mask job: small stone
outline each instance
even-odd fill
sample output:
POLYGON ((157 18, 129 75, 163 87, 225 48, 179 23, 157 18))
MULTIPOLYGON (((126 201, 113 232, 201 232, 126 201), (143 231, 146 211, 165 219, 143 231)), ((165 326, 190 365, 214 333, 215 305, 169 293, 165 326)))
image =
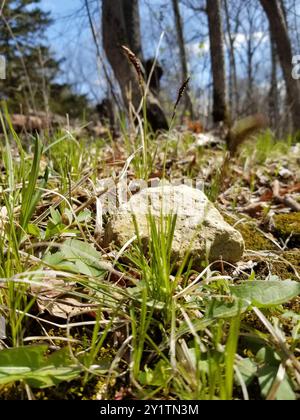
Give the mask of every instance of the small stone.
POLYGON ((288 169, 283 167, 283 168, 280 169, 279 174, 281 178, 286 179, 293 178, 294 174, 293 172, 288 169))

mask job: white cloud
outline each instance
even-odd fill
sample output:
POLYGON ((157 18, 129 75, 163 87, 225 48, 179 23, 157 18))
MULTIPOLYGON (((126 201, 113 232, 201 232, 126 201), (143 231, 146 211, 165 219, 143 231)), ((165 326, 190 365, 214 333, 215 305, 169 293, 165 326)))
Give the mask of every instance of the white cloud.
MULTIPOLYGON (((235 46, 236 48, 240 48, 244 46, 249 40, 249 35, 247 34, 239 33, 234 34, 235 46)), ((265 33, 263 32, 254 32, 251 36, 252 40, 256 41, 257 43, 262 42, 266 42, 267 38, 265 33)), ((227 40, 228 42, 228 37, 227 40)))
MULTIPOLYGON (((187 52, 191 58, 198 57, 203 54, 209 53, 210 47, 210 43, 207 37, 203 42, 199 43, 201 42, 187 44, 187 52)), ((249 34, 237 33, 234 36, 234 44, 236 49, 242 49, 249 39, 249 34)), ((260 43, 264 43, 269 39, 264 32, 256 32, 251 35, 252 40, 253 40, 257 43, 262 42, 260 43)), ((229 42, 228 35, 226 35, 226 44, 230 43, 229 42)))
POLYGON ((195 57, 196 56, 198 57, 204 53, 208 53, 210 48, 210 44, 208 39, 201 43, 200 42, 196 43, 191 43, 187 44, 186 49, 187 47, 187 51, 191 58, 195 57))

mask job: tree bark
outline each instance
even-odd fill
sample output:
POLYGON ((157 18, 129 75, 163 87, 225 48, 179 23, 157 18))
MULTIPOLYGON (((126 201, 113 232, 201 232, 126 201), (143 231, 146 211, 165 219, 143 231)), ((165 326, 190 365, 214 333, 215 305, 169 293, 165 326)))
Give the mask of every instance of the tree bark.
MULTIPOLYGON (((182 20, 181 18, 178 0, 172 0, 173 10, 174 15, 175 19, 175 23, 179 48, 181 65, 182 77, 182 85, 188 78, 188 70, 186 52, 184 41, 183 28, 182 20)), ((184 97, 185 109, 188 110, 192 119, 194 118, 193 105, 189 93, 189 89, 187 88, 184 93, 184 97)))
POLYGON ((122 3, 125 24, 127 36, 128 44, 130 48, 141 61, 143 61, 143 56, 141 40, 140 23, 138 0, 123 0, 122 3))
POLYGON ((292 60, 293 56, 291 42, 289 36, 285 18, 279 0, 259 0, 268 18, 272 35, 276 44, 277 51, 282 69, 285 81, 287 93, 288 104, 291 110, 294 132, 300 132, 300 84, 298 80, 293 79, 292 75, 293 67, 292 60))
MULTIPOLYGON (((224 0, 224 4, 226 19, 227 30, 229 43, 229 50, 230 72, 230 111, 232 117, 236 117, 239 113, 239 99, 238 86, 237 69, 235 55, 235 40, 232 34, 229 9, 227 0, 224 0)), ((237 33, 237 29, 233 32, 237 33)))
POLYGON ((279 121, 279 112, 278 89, 277 66, 278 61, 277 56, 277 52, 275 40, 274 39, 270 30, 271 53, 271 64, 272 62, 271 73, 270 87, 269 96, 269 111, 271 126, 277 130, 279 121))
POLYGON ((226 91, 225 59, 224 54, 224 50, 223 29, 221 11, 221 5, 220 0, 207 0, 207 10, 209 31, 210 45, 211 62, 213 78, 213 119, 215 123, 225 121, 227 120, 226 91))
MULTIPOLYGON (((120 86, 124 103, 127 108, 131 102, 136 110, 139 108, 143 95, 139 83, 136 71, 121 49, 121 45, 124 45, 131 49, 141 60, 142 52, 140 36, 138 2, 138 0, 103 0, 102 5, 102 22, 103 44, 106 55, 120 86)), ((154 131, 163 130, 168 130, 168 123, 158 99, 152 92, 148 92, 146 102, 147 116, 148 122, 154 131)))

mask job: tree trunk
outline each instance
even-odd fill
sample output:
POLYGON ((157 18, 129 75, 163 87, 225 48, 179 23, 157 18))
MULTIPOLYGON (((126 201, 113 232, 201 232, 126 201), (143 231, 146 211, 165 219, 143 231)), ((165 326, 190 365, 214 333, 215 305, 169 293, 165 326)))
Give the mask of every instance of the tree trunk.
POLYGON ((143 57, 141 40, 140 25, 140 20, 139 11, 138 0, 123 0, 122 3, 125 24, 127 36, 128 44, 130 48, 141 61, 143 61, 143 57))
POLYGON ((250 31, 250 35, 247 41, 247 74, 247 98, 246 105, 247 113, 251 113, 250 114, 254 113, 255 102, 253 99, 253 91, 255 80, 254 81, 253 66, 254 53, 253 42, 253 36, 254 32, 250 31))
POLYGON ((225 69, 224 46, 221 10, 221 5, 220 0, 207 0, 207 10, 209 30, 210 46, 211 62, 213 78, 213 119, 215 123, 225 121, 227 120, 226 93, 226 80, 225 69))
MULTIPOLYGON (((237 70, 235 55, 235 42, 231 27, 229 9, 227 0, 224 0, 224 4, 226 19, 227 29, 229 44, 229 49, 230 71, 230 110, 232 118, 236 117, 239 113, 239 100, 237 70)), ((237 30, 234 32, 237 33, 237 30)))
POLYGON ((263 8, 268 18, 272 35, 276 44, 277 51, 284 76, 286 86, 288 103, 291 110, 294 131, 300 131, 300 85, 298 80, 293 79, 292 75, 293 67, 292 61, 293 53, 284 15, 282 8, 278 0, 260 0, 263 8))
MULTIPOLYGON (((138 2, 138 0, 103 0, 102 5, 102 22, 103 42, 104 50, 120 86, 124 103, 128 109, 130 101, 136 110, 139 108, 142 98, 142 92, 139 83, 136 71, 121 49, 121 45, 127 46, 136 54, 138 58, 142 58, 142 52, 140 36, 138 2)), ((146 99, 147 116, 148 122, 154 131, 163 130, 168 130, 168 125, 167 120, 159 102, 152 92, 149 92, 146 99)))
POLYGON ((279 121, 279 110, 278 93, 278 89, 277 66, 277 51, 275 41, 273 38, 271 31, 270 30, 271 53, 271 61, 272 65, 271 72, 270 88, 269 95, 269 111, 271 126, 277 130, 279 121))
MULTIPOLYGON (((182 77, 182 85, 188 78, 188 69, 187 64, 186 51, 184 41, 183 28, 178 1, 179 0, 172 0, 173 9, 175 20, 176 29, 179 48, 181 65, 182 77)), ((187 88, 184 93, 185 110, 188 110, 192 119, 194 118, 193 106, 190 97, 189 93, 189 89, 187 88)))

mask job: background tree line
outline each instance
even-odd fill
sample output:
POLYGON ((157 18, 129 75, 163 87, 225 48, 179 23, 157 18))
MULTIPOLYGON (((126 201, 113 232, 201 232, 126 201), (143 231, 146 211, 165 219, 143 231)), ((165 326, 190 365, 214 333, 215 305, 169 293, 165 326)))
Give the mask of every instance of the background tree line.
MULTIPOLYGON (((91 78, 85 78, 84 61, 75 66, 68 66, 73 55, 67 50, 64 62, 54 54, 45 35, 46 30, 53 22, 49 13, 43 12, 41 0, 5 0, 1 4, 0 52, 8 59, 7 80, 0 83, 0 95, 8 100, 12 110, 47 110, 64 115, 80 116, 94 104, 108 98, 120 109, 126 109, 130 100, 137 108, 141 95, 134 68, 125 57, 120 45, 128 46, 141 62, 148 77, 161 33, 166 32, 160 48, 156 65, 153 69, 152 82, 147 102, 149 121, 155 129, 166 128, 172 107, 180 85, 191 75, 191 81, 182 101, 180 115, 200 120, 205 124, 233 121, 240 117, 259 112, 268 114, 271 126, 279 135, 300 130, 300 82, 292 77, 294 55, 299 54, 300 45, 299 4, 296 0, 132 0, 78 0, 76 15, 81 17, 85 33, 90 32, 91 49, 99 70, 99 85, 96 90, 91 78), (86 87, 84 94, 77 88, 81 81, 86 87), (65 74, 73 71, 73 78, 65 74), (76 80, 76 87, 68 79, 76 80)), ((75 13, 69 19, 75 19, 75 13)))

